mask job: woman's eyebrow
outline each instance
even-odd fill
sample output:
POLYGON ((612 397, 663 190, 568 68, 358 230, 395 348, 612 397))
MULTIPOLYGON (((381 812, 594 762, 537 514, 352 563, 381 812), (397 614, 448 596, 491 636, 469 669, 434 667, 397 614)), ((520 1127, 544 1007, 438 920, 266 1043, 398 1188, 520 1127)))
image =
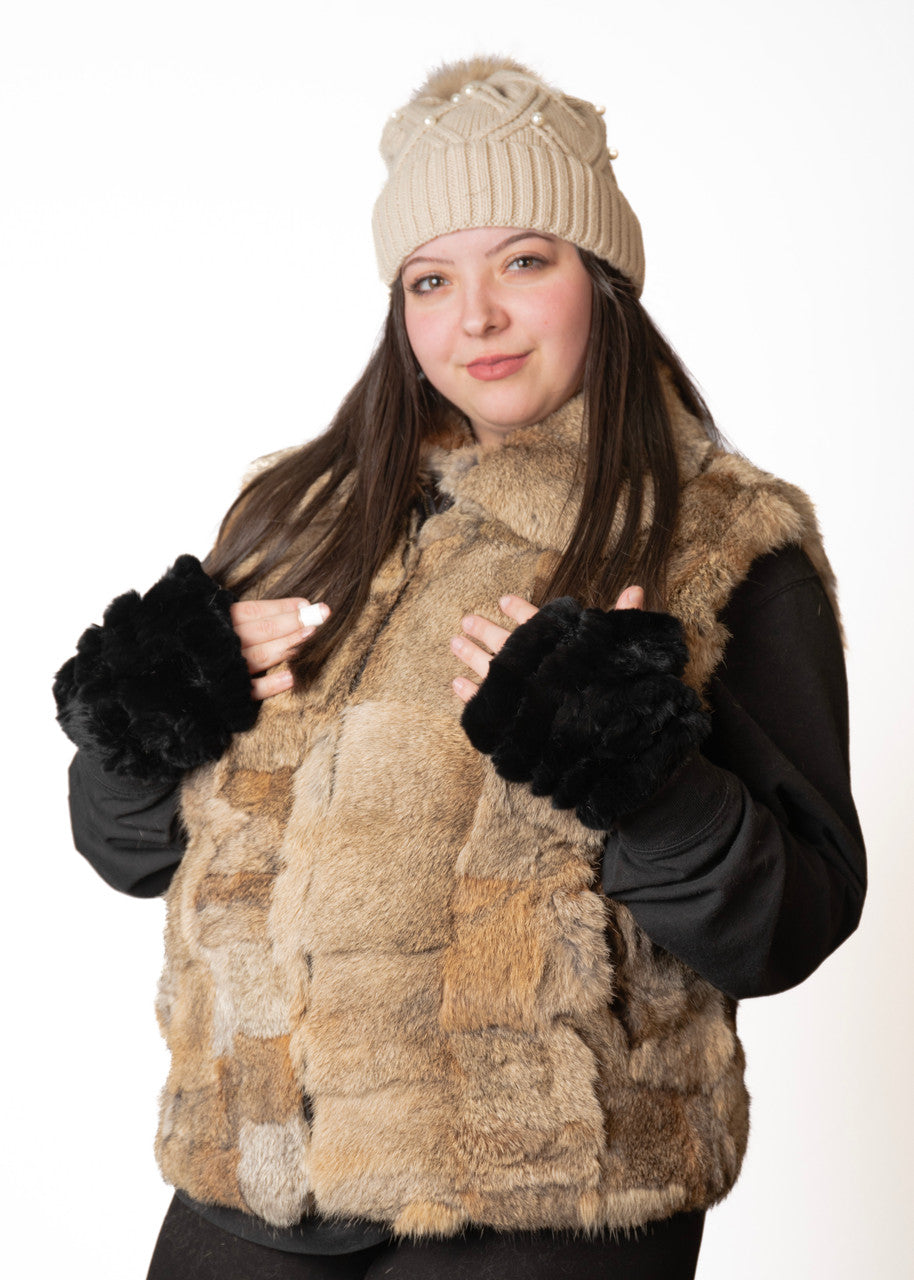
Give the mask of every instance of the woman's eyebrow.
POLYGON ((550 236, 533 231, 525 231, 513 234, 495 246, 485 254, 486 258, 493 256, 507 247, 512 244, 525 239, 534 238, 542 240, 548 243, 554 243, 555 237, 550 236))
MULTIPOLYGON (((525 239, 534 238, 542 240, 548 243, 554 243, 555 237, 550 236, 533 231, 523 231, 512 235, 497 244, 483 255, 487 258, 495 255, 512 244, 525 239)), ((421 255, 412 257, 404 264, 402 271, 417 263, 424 263, 438 265, 454 265, 453 260, 449 259, 421 255)))
POLYGON ((448 259, 423 256, 417 256, 409 259, 403 266, 402 270, 406 270, 410 266, 417 263, 429 263, 439 265, 454 265, 453 260, 448 259))

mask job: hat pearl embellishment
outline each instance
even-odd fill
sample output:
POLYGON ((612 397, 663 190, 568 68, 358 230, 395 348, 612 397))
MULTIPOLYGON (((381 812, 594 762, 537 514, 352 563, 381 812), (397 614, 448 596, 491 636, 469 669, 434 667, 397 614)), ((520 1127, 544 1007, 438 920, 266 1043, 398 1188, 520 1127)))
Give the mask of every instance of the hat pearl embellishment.
POLYGON ((429 115, 424 118, 424 123, 426 126, 430 126, 434 125, 435 121, 433 116, 429 115))
POLYGON ((619 154, 618 150, 615 148, 609 148, 608 153, 610 160, 616 160, 619 154))
POLYGON ((461 100, 461 96, 459 93, 455 93, 451 96, 450 100, 452 104, 458 104, 461 100))
POLYGON ((465 86, 463 91, 465 95, 470 96, 475 93, 476 89, 476 85, 474 83, 470 83, 465 86))
POLYGON ((543 114, 540 112, 535 112, 531 117, 531 123, 535 126, 539 127, 543 124, 544 120, 543 114))
POLYGON ((603 116, 606 112, 606 108, 604 105, 600 105, 595 108, 597 115, 603 116))

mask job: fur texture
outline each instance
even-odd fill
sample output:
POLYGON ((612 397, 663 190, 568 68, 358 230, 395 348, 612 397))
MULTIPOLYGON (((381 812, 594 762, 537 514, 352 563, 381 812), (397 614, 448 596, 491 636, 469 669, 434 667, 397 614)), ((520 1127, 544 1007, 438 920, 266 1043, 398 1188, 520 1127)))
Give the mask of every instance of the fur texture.
POLYGON ((578 821, 594 829, 608 829, 619 817, 644 805, 708 733, 711 725, 696 693, 681 681, 688 655, 680 622, 669 615, 636 610, 585 609, 566 596, 550 602, 512 634, 490 664, 486 678, 463 712, 462 723, 474 747, 491 757, 497 773, 510 782, 529 783, 534 795, 551 796, 555 809, 574 808, 578 821))
MULTIPOLYGON (((199 1200, 234 1206, 285 1226, 313 1208, 330 1217, 367 1217, 402 1235, 453 1234, 474 1223, 509 1229, 623 1230, 722 1198, 736 1180, 748 1136, 748 1103, 733 1001, 649 940, 624 906, 604 897, 597 872, 604 837, 521 782, 508 782, 468 740, 450 681, 465 670, 448 646, 465 613, 477 612, 513 629, 495 604, 506 592, 529 598, 569 536, 579 495, 582 402, 578 397, 542 423, 517 431, 496 451, 471 442, 428 450, 427 467, 454 505, 406 531, 374 580, 368 604, 312 686, 269 698, 252 733, 237 735, 221 760, 193 772, 181 789, 189 846, 168 894, 166 958, 157 1008, 172 1057, 156 1146, 163 1175, 199 1200)), ((682 475, 682 513, 669 569, 672 615, 682 623, 689 656, 683 682, 700 695, 727 643, 719 612, 756 557, 793 541, 825 563, 808 501, 788 486, 708 444, 699 425, 673 405, 682 475)), ((583 626, 557 605, 541 626, 583 626)), ((558 649, 552 636, 529 664, 543 665, 558 649)), ((684 655, 672 640, 669 659, 675 671, 684 655)))
POLYGON ((222 755, 234 735, 253 727, 259 707, 251 698, 250 677, 228 612, 234 597, 211 580, 195 557, 184 554, 143 597, 133 590, 116 598, 106 609, 102 624, 89 627, 78 641, 77 653, 61 667, 53 684, 59 723, 74 743, 95 753, 106 769, 141 780, 166 781, 222 755))
POLYGON ((467 83, 486 80, 494 73, 500 70, 506 70, 534 76, 534 72, 509 57, 479 56, 470 59, 443 64, 432 72, 413 96, 413 100, 426 100, 445 101, 462 90, 467 83))

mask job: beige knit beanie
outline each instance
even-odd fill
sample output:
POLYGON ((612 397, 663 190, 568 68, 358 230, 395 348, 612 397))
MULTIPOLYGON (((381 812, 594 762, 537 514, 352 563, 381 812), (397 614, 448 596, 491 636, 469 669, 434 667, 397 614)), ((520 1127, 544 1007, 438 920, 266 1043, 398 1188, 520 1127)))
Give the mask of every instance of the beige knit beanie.
POLYGON ((530 70, 507 58, 479 58, 442 66, 386 124, 380 147, 390 175, 374 206, 372 222, 380 274, 385 283, 392 284, 405 258, 422 244, 452 231, 485 226, 521 227, 550 233, 595 253, 626 275, 640 295, 644 279, 644 258, 640 224, 617 185, 610 160, 602 112, 589 103, 560 93, 530 70))

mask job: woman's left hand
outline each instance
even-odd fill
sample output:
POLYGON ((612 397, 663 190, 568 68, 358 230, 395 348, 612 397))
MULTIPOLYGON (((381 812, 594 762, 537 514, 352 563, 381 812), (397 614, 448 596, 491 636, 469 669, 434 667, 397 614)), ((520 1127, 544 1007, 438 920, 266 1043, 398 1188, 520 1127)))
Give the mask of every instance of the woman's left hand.
MULTIPOLYGON (((484 680, 487 674, 491 657, 498 653, 511 633, 506 629, 477 614, 465 616, 461 621, 462 629, 467 635, 452 638, 450 643, 453 653, 484 680), (473 640, 479 640, 491 652, 488 652, 473 640)), ((538 612, 537 608, 520 597, 509 595, 498 600, 500 609, 519 624, 526 622, 538 612)), ((616 603, 615 609, 643 608, 644 594, 640 587, 632 586, 623 591, 616 603)), ((452 680, 452 687, 464 703, 469 702, 478 689, 478 685, 462 676, 452 680)))

